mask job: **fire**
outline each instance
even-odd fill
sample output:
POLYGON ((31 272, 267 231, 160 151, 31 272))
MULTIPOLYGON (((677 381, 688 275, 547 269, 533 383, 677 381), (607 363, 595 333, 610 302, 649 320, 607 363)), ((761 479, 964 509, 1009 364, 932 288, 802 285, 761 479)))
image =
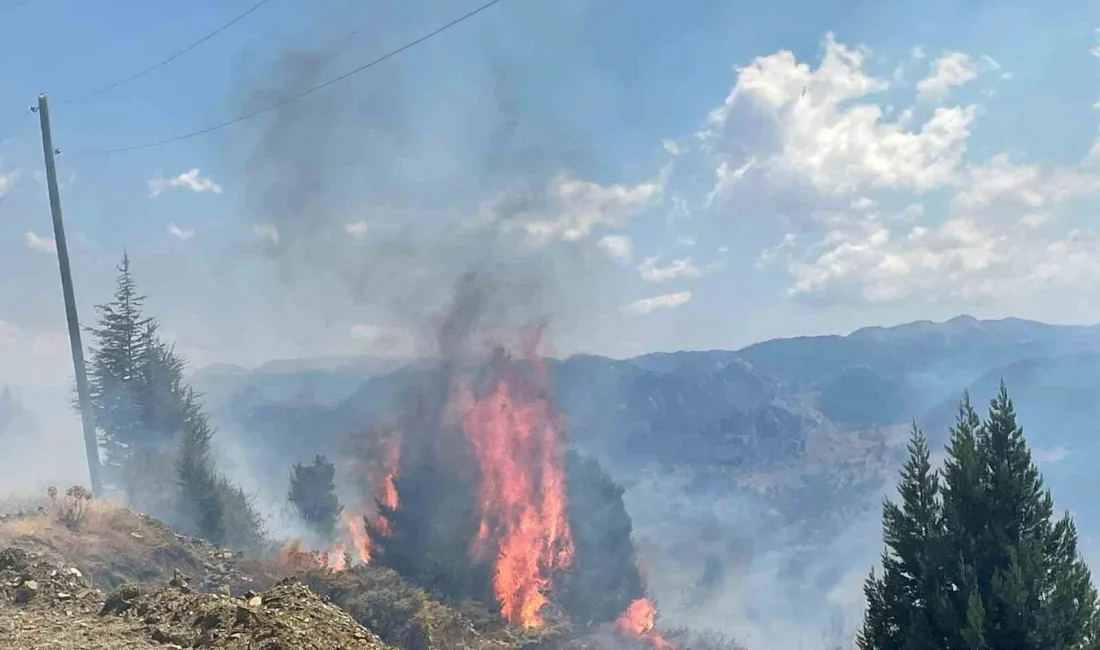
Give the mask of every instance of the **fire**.
POLYGON ((655 606, 646 598, 634 600, 616 622, 617 627, 625 634, 640 640, 647 641, 660 650, 673 650, 674 646, 660 635, 655 628, 655 624, 657 613, 655 606))
MULTIPOLYGON (((388 441, 386 459, 386 474, 382 482, 381 493, 379 500, 382 505, 391 510, 397 510, 400 501, 396 485, 396 481, 400 464, 401 448, 401 440, 399 436, 394 436, 388 441)), ((383 535, 390 536, 390 528, 388 520, 383 516, 379 516, 378 526, 383 535)))
POLYGON ((347 535, 351 545, 360 561, 365 564, 369 564, 371 560, 371 543, 364 524, 363 517, 351 514, 345 515, 345 522, 347 526, 347 535))
POLYGON ((324 554, 312 551, 300 540, 295 539, 287 542, 278 552, 274 560, 275 566, 290 572, 297 572, 332 568, 329 557, 324 554))
POLYGON ((545 624, 541 609, 548 603, 552 571, 568 568, 572 561, 573 546, 567 518, 567 502, 559 420, 545 397, 531 380, 521 375, 512 360, 507 359, 489 394, 479 398, 462 390, 455 401, 461 410, 462 429, 471 443, 478 461, 480 480, 478 496, 481 518, 474 552, 481 554, 490 552, 490 539, 496 542, 493 587, 504 617, 510 622, 528 628, 540 627, 545 624))
POLYGON ((347 568, 346 544, 338 543, 330 550, 327 559, 327 565, 333 572, 344 572, 347 568))

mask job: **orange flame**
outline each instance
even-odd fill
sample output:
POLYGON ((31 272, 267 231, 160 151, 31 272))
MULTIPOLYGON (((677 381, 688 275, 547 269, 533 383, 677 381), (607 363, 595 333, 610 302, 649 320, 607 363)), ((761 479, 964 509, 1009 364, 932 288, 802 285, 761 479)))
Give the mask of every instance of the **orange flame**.
POLYGON ((273 563, 280 569, 291 572, 298 572, 330 568, 329 558, 322 554, 316 553, 307 548, 301 540, 289 540, 277 553, 273 563))
MULTIPOLYGON (((391 510, 396 510, 399 506, 400 501, 396 485, 401 454, 401 441, 399 436, 394 436, 389 440, 386 457, 386 475, 382 481, 380 503, 391 510)), ((384 535, 389 536, 391 532, 389 522, 384 516, 379 516, 378 525, 380 532, 384 535)))
POLYGON ((347 533, 352 547, 355 551, 360 561, 365 564, 369 564, 371 560, 371 543, 362 517, 352 514, 345 515, 345 522, 347 526, 347 533))
POLYGON ((548 603, 552 571, 567 568, 572 561, 573 546, 566 513, 567 503, 559 421, 545 397, 509 361, 489 394, 482 398, 475 398, 467 391, 459 392, 456 401, 462 412, 462 427, 474 450, 480 470, 479 503, 481 515, 475 553, 486 553, 490 536, 497 544, 493 586, 505 619, 529 629, 545 625, 541 610, 548 603))
POLYGON ((338 543, 328 552, 327 564, 330 569, 335 572, 344 572, 347 568, 346 545, 342 543, 338 543))
POLYGON ((660 635, 655 628, 655 624, 657 613, 655 606, 646 598, 634 600, 616 622, 617 627, 625 634, 634 638, 648 642, 660 650, 673 650, 674 646, 660 635))

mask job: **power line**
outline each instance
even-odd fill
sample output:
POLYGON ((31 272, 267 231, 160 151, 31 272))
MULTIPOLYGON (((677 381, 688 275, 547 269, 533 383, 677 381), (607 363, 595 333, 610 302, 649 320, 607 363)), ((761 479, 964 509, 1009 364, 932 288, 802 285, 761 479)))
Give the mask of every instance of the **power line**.
POLYGON ((237 117, 199 130, 166 139, 143 144, 109 149, 89 150, 78 150, 74 153, 85 154, 107 154, 128 152, 156 147, 189 139, 210 133, 242 122, 308 96, 323 89, 347 79, 400 54, 446 31, 502 2, 504 0, 492 0, 477 8, 445 24, 410 42, 350 71, 296 94, 237 117))
POLYGON ((138 79, 175 60, 195 49, 245 18, 272 0, 260 0, 245 11, 201 38, 166 58, 134 74, 91 91, 85 94, 59 101, 57 105, 67 105, 90 99, 138 79))

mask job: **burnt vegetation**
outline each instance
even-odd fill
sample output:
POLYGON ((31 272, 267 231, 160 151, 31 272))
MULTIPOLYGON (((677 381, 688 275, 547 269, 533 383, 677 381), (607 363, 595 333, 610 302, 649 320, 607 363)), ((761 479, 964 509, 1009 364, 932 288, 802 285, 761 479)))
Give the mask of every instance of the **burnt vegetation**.
MULTIPOLYGON (((400 502, 396 508, 374 498, 377 517, 367 517, 363 523, 378 551, 376 561, 449 602, 475 600, 499 607, 493 587, 493 563, 496 551, 475 553, 479 532, 478 487, 481 477, 471 444, 458 426, 446 419, 448 377, 440 377, 426 385, 434 387, 406 396, 406 414, 397 426, 403 433, 403 451, 395 485, 400 502)), ((633 601, 645 596, 644 585, 637 566, 631 523, 623 502, 623 491, 594 460, 571 450, 562 455, 566 485, 568 521, 573 547, 571 563, 551 575, 553 607, 558 609, 556 616, 584 626, 613 622, 633 601)))

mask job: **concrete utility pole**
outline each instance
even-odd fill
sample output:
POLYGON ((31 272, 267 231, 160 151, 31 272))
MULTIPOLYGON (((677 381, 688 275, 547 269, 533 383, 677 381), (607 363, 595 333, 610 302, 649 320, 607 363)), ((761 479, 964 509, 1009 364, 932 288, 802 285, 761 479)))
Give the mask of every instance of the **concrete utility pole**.
POLYGON ((55 161, 55 149, 53 144, 46 94, 38 97, 38 112, 40 119, 48 192, 68 326, 81 417, 93 496, 102 496, 101 470, 96 432, 90 409, 88 383, 79 322, 62 216, 55 161))

